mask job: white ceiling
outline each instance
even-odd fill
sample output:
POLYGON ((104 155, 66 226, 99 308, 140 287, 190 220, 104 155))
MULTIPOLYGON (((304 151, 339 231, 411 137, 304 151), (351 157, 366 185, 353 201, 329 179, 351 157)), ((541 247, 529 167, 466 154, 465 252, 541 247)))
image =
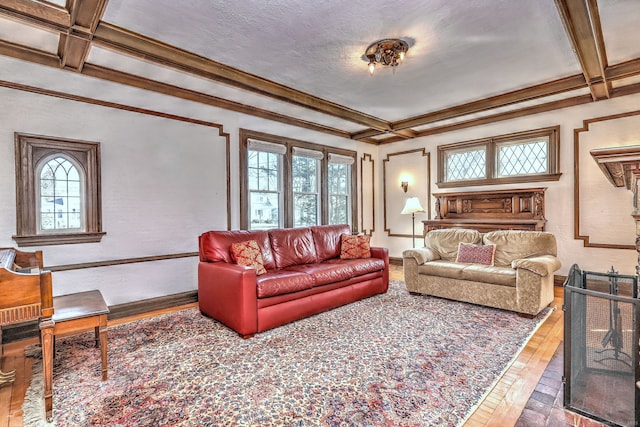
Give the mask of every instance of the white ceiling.
POLYGON ((393 121, 579 73, 580 68, 566 35, 553 0, 397 0, 392 2, 364 0, 284 0, 268 1, 260 0, 226 1, 110 0, 104 16, 106 21, 248 72, 383 119, 393 121), (370 78, 362 56, 367 46, 374 41, 388 37, 400 37, 408 41, 411 46, 404 63, 393 73, 391 69, 380 69, 370 78))
MULTIPOLYGON (((389 122, 405 119, 570 76, 579 75, 583 72, 554 0, 320 0, 253 0, 231 1, 191 0, 108 0, 102 21, 236 68, 240 70, 389 122), (401 37, 411 45, 404 63, 395 70, 379 69, 370 77, 362 56, 367 46, 376 40, 389 37, 401 37)), ((309 108, 194 75, 97 46, 91 46, 85 62, 140 76, 348 132, 364 131, 366 126, 309 108)), ((597 0, 608 65, 639 58, 640 0, 597 0)), ((39 29, 27 22, 6 19, 0 12, 0 39, 56 54, 57 34, 39 29)), ((590 93, 586 88, 549 97, 545 101, 590 93)), ((501 112, 543 101, 529 100, 491 111, 501 112)), ((415 127, 417 131, 442 124, 437 122, 415 127)), ((61 7, 70 2, 50 1, 61 7)), ((487 115, 488 111, 466 117, 487 115)))

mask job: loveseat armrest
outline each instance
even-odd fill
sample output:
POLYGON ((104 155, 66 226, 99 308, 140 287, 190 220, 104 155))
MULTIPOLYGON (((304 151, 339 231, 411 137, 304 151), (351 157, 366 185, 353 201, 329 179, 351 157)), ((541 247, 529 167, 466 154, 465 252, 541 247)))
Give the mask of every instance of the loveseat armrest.
POLYGON ((511 263, 511 267, 515 269, 522 268, 532 272, 542 277, 553 274, 556 271, 561 267, 560 259, 552 255, 542 255, 540 256, 513 260, 511 263))
POLYGON ((198 292, 199 308, 202 313, 219 321, 237 332, 244 337, 254 335, 257 331, 257 290, 255 269, 243 266, 221 262, 199 262, 198 271, 198 292))
POLYGON ((403 258, 407 258, 411 257, 415 259, 418 265, 425 264, 427 262, 437 260, 441 258, 439 254, 434 250, 427 247, 421 248, 416 248, 403 251, 403 258))
POLYGON ((371 247, 370 249, 372 258, 382 259, 385 263, 385 266, 383 274, 383 290, 385 293, 388 289, 389 283, 389 256, 388 249, 383 247, 371 247))

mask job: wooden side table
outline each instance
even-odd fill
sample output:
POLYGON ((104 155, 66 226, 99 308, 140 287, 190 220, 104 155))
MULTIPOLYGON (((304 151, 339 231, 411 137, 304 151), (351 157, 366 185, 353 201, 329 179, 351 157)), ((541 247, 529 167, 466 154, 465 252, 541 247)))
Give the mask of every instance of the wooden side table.
POLYGON ((102 380, 107 380, 107 317, 109 310, 99 290, 89 291, 53 297, 54 313, 52 317, 54 323, 54 337, 60 335, 70 335, 85 331, 94 327, 95 335, 96 347, 100 346, 101 350, 102 368, 102 380))

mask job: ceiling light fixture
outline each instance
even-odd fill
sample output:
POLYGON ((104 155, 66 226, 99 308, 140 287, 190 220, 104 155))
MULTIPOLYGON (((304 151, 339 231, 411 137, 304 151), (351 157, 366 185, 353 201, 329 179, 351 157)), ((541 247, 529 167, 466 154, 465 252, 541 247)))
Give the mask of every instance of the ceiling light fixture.
POLYGON ((373 75, 377 64, 385 66, 395 67, 404 60, 405 55, 409 48, 408 43, 400 39, 391 38, 389 39, 383 39, 370 44, 365 51, 365 56, 369 62, 368 66, 370 74, 373 75))

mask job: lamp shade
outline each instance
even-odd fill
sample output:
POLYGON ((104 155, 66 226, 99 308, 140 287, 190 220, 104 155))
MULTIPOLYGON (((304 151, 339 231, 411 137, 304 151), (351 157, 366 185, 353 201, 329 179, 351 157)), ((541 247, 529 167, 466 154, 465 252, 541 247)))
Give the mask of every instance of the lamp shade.
POLYGON ((418 197, 410 197, 412 198, 408 198, 402 211, 401 210, 401 214, 412 214, 418 212, 425 212, 425 211, 421 205, 420 201, 418 197))

